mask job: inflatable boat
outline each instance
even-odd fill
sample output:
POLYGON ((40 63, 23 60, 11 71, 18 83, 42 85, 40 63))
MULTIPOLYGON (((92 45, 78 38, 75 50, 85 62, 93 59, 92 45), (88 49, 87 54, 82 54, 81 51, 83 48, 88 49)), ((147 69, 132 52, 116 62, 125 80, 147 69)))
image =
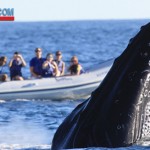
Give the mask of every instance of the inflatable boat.
POLYGON ((91 67, 91 69, 87 70, 86 73, 76 76, 67 76, 48 78, 37 79, 31 80, 17 81, 13 81, 1 82, 0 85, 0 100, 4 100, 23 99, 49 99, 53 100, 74 99, 82 99, 86 98, 90 95, 92 91, 96 89, 107 73, 112 65, 112 64, 114 60, 112 59, 105 62, 96 65, 96 67, 91 67))

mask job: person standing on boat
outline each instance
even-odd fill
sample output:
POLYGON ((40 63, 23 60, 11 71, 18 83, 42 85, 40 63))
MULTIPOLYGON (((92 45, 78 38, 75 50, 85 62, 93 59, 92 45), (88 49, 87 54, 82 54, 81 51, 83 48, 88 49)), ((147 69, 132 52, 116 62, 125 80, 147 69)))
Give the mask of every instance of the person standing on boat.
POLYGON ((5 71, 9 69, 6 69, 6 67, 7 57, 3 56, 1 57, 0 58, 0 81, 4 81, 2 82, 7 81, 8 76, 6 72, 8 71, 5 71))
POLYGON ((41 48, 37 48, 36 47, 35 52, 36 57, 32 58, 30 61, 30 67, 31 77, 36 78, 42 78, 43 74, 43 71, 42 66, 44 62, 46 59, 44 58, 42 58, 42 49, 41 48))
POLYGON ((25 67, 26 65, 26 63, 24 59, 21 54, 20 54, 17 52, 15 52, 12 59, 10 60, 9 64, 10 72, 10 76, 11 80, 24 80, 24 78, 22 76, 22 72, 21 71, 22 67, 25 67))
POLYGON ((80 64, 79 64, 77 56, 73 56, 71 59, 71 63, 72 63, 69 68, 69 71, 71 75, 79 75, 85 72, 80 64))
POLYGON ((66 62, 62 61, 62 55, 61 51, 57 51, 55 55, 56 55, 56 60, 55 61, 58 67, 58 75, 60 76, 64 75, 65 71, 65 63, 66 62))
POLYGON ((50 53, 48 53, 46 57, 46 61, 44 62, 42 67, 44 71, 43 77, 49 77, 58 76, 58 69, 57 65, 55 61, 53 61, 53 55, 50 53))

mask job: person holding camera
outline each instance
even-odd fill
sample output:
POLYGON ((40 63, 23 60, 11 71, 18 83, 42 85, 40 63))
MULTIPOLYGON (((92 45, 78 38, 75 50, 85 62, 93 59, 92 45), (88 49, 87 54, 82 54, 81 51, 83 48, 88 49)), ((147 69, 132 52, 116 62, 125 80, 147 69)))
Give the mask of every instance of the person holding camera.
POLYGON ((43 70, 43 77, 46 77, 44 78, 49 77, 53 77, 58 75, 58 67, 56 63, 53 59, 53 54, 49 53, 48 53, 46 57, 46 61, 44 62, 42 66, 43 70))
POLYGON ((12 59, 10 60, 9 64, 10 72, 10 76, 11 80, 24 80, 24 78, 22 76, 22 72, 21 71, 22 67, 25 67, 26 65, 26 63, 24 59, 21 54, 20 54, 17 52, 15 52, 12 59))
POLYGON ((3 56, 1 57, 0 58, 0 81, 2 82, 7 81, 7 77, 8 78, 6 71, 7 73, 6 68, 7 57, 3 56))

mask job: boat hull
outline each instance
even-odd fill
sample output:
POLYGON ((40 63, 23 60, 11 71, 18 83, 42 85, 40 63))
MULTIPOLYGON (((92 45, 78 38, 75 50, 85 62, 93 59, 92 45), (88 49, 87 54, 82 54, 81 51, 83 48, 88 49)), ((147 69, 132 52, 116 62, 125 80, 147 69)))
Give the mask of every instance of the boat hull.
POLYGON ((72 87, 68 89, 64 88, 60 89, 52 89, 40 90, 32 91, 28 91, 9 93, 5 93, 0 95, 0 99, 4 100, 21 99, 49 99, 53 100, 74 99, 79 99, 83 98, 84 99, 88 97, 92 91, 94 91, 99 84, 99 82, 95 83, 89 84, 88 85, 84 85, 84 91, 83 93, 83 88, 82 86, 72 87))
POLYGON ((74 99, 83 99, 88 97, 91 93, 91 92, 95 90, 101 82, 109 70, 113 62, 113 60, 111 60, 104 63, 100 64, 95 68, 94 67, 85 73, 79 76, 67 76, 51 78, 47 78, 31 80, 17 81, 1 82, 0 85, 0 99, 3 100, 24 99, 49 99, 53 100, 74 99))

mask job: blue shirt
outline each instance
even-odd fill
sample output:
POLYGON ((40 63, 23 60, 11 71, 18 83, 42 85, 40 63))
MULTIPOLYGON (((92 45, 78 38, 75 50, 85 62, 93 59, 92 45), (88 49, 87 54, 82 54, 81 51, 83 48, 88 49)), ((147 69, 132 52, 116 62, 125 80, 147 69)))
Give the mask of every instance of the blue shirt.
POLYGON ((31 59, 30 63, 30 67, 33 67, 33 72, 38 75, 42 75, 41 76, 43 75, 43 71, 42 66, 43 62, 47 59, 43 58, 38 59, 37 57, 35 57, 31 59))
POLYGON ((0 66, 0 74, 8 74, 9 70, 8 71, 8 66, 6 65, 2 66, 0 66))
POLYGON ((58 60, 55 61, 58 67, 58 69, 61 73, 63 69, 63 61, 62 60, 60 61, 56 61, 58 60))

